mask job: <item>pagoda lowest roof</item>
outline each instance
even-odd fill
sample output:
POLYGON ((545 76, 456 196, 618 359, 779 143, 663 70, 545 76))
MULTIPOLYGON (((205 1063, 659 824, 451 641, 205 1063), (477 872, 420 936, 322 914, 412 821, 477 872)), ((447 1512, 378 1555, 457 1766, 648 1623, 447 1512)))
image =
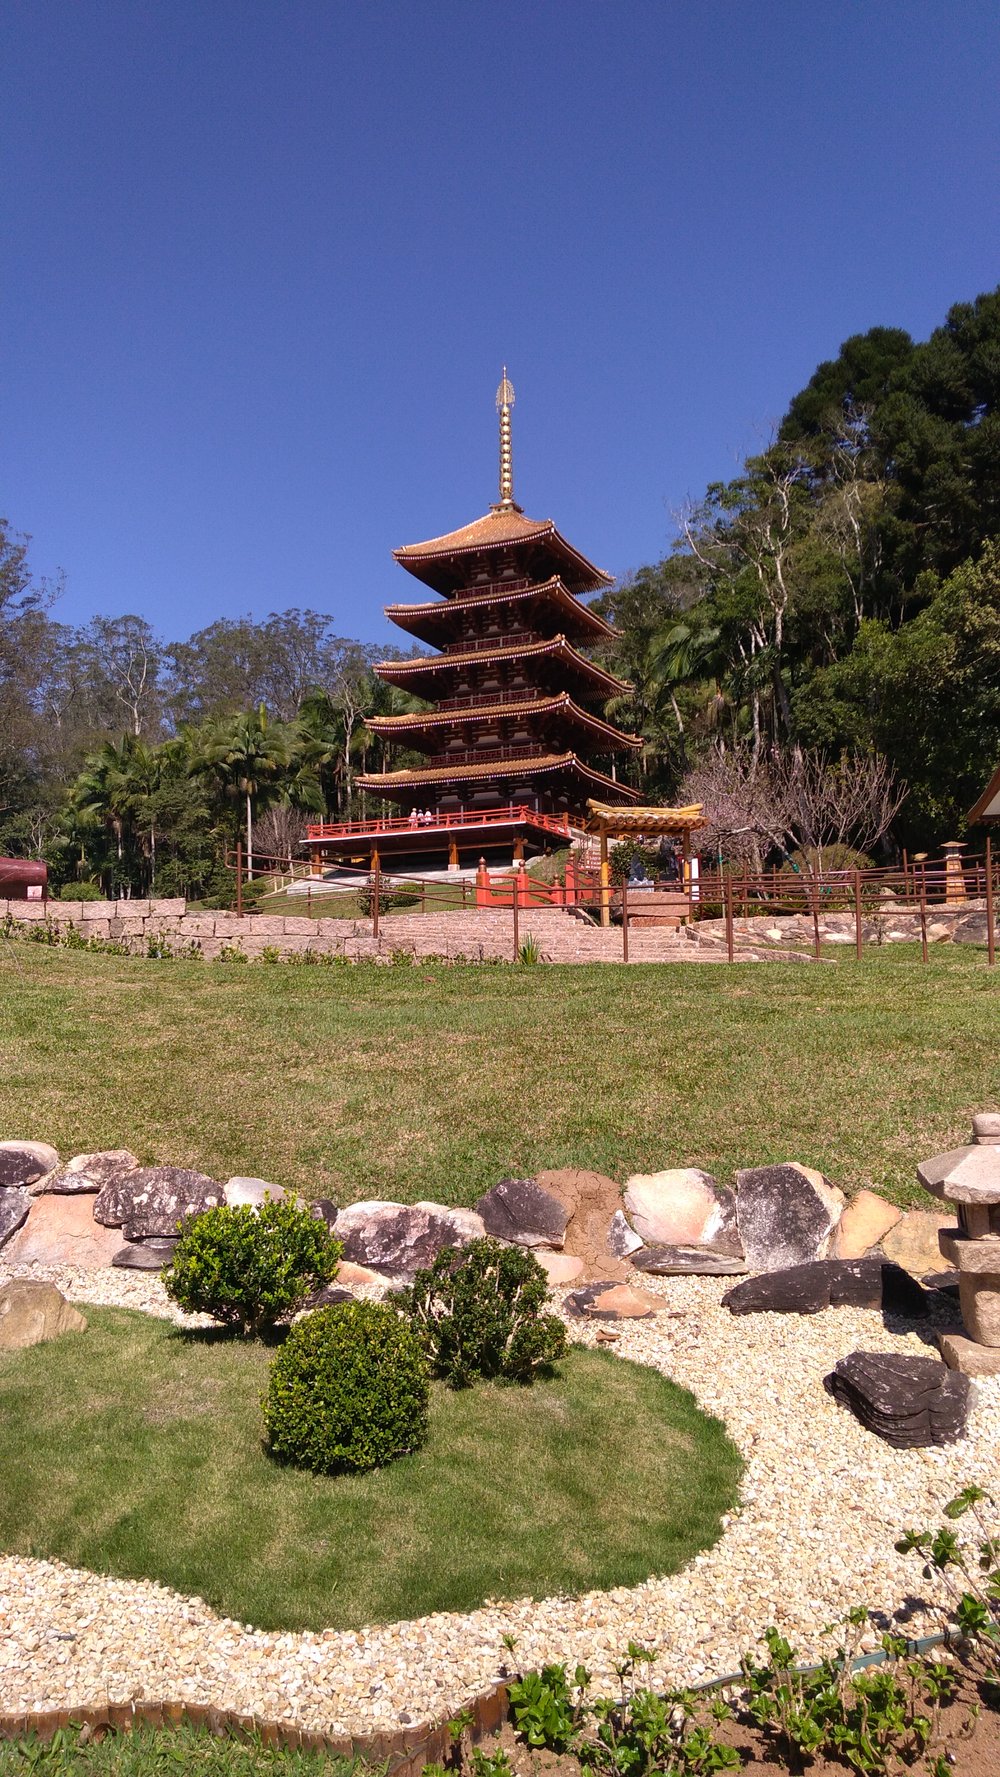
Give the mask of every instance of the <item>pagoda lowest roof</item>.
POLYGON ((441 581, 453 577, 441 574, 442 565, 455 558, 472 557, 517 546, 542 546, 571 592, 594 591, 613 584, 613 577, 598 568, 568 543, 551 520, 538 521, 528 518, 513 501, 500 501, 472 523, 438 537, 393 550, 394 559, 425 583, 442 590, 441 581))
POLYGON ((498 761, 426 768, 405 769, 379 774, 361 774, 355 782, 370 792, 390 797, 406 788, 473 780, 527 777, 564 772, 611 791, 624 801, 635 802, 641 792, 611 778, 587 765, 573 752, 498 761))

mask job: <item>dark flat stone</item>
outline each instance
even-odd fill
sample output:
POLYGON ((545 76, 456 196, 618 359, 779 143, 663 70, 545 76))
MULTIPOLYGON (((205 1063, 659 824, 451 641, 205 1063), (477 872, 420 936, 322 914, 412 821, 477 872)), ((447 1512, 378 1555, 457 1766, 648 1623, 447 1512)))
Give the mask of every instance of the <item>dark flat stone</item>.
POLYGON ((498 1183, 477 1202, 476 1208, 483 1220, 487 1234, 518 1245, 562 1247, 569 1218, 568 1212, 561 1202, 532 1179, 508 1179, 498 1183))
POLYGON ((971 1392, 968 1375, 948 1368, 938 1359, 907 1354, 857 1351, 838 1361, 833 1372, 823 1379, 825 1388, 838 1403, 852 1411, 863 1426, 897 1449, 953 1443, 964 1434, 971 1392))
POLYGON ((628 1262, 641 1271, 655 1275, 741 1275, 747 1272, 748 1266, 742 1254, 720 1251, 710 1247, 667 1245, 647 1245, 628 1254, 628 1262))
POLYGON ((15 1187, 0 1188, 0 1248, 4 1245, 23 1224, 27 1219, 32 1202, 32 1198, 27 1190, 15 1187))
POLYGON ((177 1239, 158 1238, 149 1240, 127 1241, 114 1255, 111 1262, 115 1267, 152 1271, 157 1271, 169 1264, 177 1244, 177 1239))
POLYGON ((929 1298, 918 1282, 900 1266, 877 1256, 855 1260, 820 1260, 754 1276, 730 1289, 721 1299, 734 1315, 761 1312, 813 1314, 829 1307, 852 1306, 911 1316, 925 1316, 929 1311, 929 1298))

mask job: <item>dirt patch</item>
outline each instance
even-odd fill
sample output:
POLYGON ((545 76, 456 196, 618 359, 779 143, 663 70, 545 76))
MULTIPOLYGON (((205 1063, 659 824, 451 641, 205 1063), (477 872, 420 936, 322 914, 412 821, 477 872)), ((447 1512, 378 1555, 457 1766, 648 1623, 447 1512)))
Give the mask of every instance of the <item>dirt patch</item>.
POLYGON ((565 1237, 565 1251, 583 1260, 584 1271, 579 1281, 613 1280, 626 1282, 632 1275, 631 1268, 611 1253, 607 1243, 607 1234, 613 1215, 621 1206, 621 1189, 615 1181, 601 1174, 572 1168, 547 1170, 536 1174, 536 1183, 556 1197, 570 1216, 565 1237))

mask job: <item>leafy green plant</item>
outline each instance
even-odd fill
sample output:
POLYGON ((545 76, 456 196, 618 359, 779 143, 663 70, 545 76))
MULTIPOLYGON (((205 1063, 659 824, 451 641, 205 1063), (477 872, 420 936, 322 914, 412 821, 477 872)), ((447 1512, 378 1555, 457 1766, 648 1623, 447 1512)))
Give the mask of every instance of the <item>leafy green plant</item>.
POLYGON ((425 1353, 411 1328, 388 1304, 355 1302, 318 1310, 296 1323, 272 1365, 268 1390, 262 1403, 269 1448, 276 1457, 317 1472, 363 1471, 381 1467, 424 1444, 428 1426, 429 1378, 425 1353))
POLYGON ((438 1255, 432 1266, 418 1272, 411 1286, 395 1297, 406 1313, 429 1356, 433 1372, 454 1387, 468 1386, 481 1377, 526 1383, 565 1354, 567 1347, 564 1325, 556 1316, 542 1312, 548 1295, 548 1279, 536 1259, 525 1250, 482 1237, 461 1250, 447 1248, 438 1255))
POLYGON ((884 1661, 857 1669, 861 1635, 870 1623, 869 1613, 858 1606, 843 1620, 848 1632, 834 1654, 812 1669, 797 1665, 795 1648, 772 1626, 765 1635, 768 1660, 758 1664, 746 1656, 740 1665, 746 1686, 746 1713, 776 1752, 808 1760, 822 1755, 837 1758, 864 1777, 874 1777, 922 1757, 936 1733, 941 1706, 954 1700, 958 1686, 957 1674, 945 1662, 906 1657, 907 1641, 887 1633, 880 1638, 884 1661))
POLYGON ((907 1530, 895 1546, 899 1553, 917 1553, 925 1557, 924 1577, 941 1576, 951 1599, 950 1626, 961 1636, 992 1687, 1000 1691, 1000 1527, 990 1521, 986 1508, 995 1509, 995 1500, 979 1485, 969 1485, 943 1507, 949 1523, 934 1532, 907 1530), (951 1526, 971 1514, 972 1537, 965 1539, 951 1526))
POLYGON ((58 891, 58 898, 65 901, 93 902, 103 899, 103 892, 99 884, 89 880, 65 883, 58 891))
POLYGON ((261 1207, 219 1205, 189 1220, 162 1278, 168 1293, 185 1311, 206 1313, 243 1337, 259 1337, 270 1332, 279 1320, 300 1308, 311 1293, 334 1279, 343 1246, 330 1235, 326 1225, 292 1197, 278 1201, 266 1200, 261 1207))
POLYGON ((521 944, 518 951, 518 962, 523 965, 535 965, 541 962, 541 952, 537 942, 530 934, 521 944))

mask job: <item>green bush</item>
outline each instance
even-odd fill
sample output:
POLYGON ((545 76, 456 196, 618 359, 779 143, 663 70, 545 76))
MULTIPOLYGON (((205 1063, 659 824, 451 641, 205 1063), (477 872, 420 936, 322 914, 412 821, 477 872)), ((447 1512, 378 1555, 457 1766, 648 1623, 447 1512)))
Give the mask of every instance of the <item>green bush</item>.
POLYGON ((99 884, 88 880, 63 884, 59 891, 58 899, 69 901, 90 902, 103 899, 103 892, 99 884))
POLYGON ((317 1219, 292 1197, 277 1202, 267 1199, 259 1211, 249 1206, 211 1208, 187 1223, 163 1278, 168 1293, 185 1311, 206 1313, 245 1337, 258 1337, 272 1330, 278 1320, 300 1308, 311 1293, 334 1279, 343 1246, 330 1235, 325 1222, 317 1219))
POLYGON ((428 1430, 429 1370, 419 1339, 390 1305, 361 1301, 317 1310, 295 1324, 271 1368, 269 1386, 262 1403, 269 1448, 276 1457, 316 1472, 365 1471, 383 1466, 424 1444, 428 1430))
POLYGON ((531 1252, 483 1237, 462 1250, 444 1249, 430 1268, 418 1272, 412 1285, 396 1295, 429 1356, 433 1373, 456 1387, 468 1386, 481 1377, 531 1383, 536 1373, 566 1354, 566 1332, 558 1317, 541 1312, 547 1299, 549 1281, 531 1252))

